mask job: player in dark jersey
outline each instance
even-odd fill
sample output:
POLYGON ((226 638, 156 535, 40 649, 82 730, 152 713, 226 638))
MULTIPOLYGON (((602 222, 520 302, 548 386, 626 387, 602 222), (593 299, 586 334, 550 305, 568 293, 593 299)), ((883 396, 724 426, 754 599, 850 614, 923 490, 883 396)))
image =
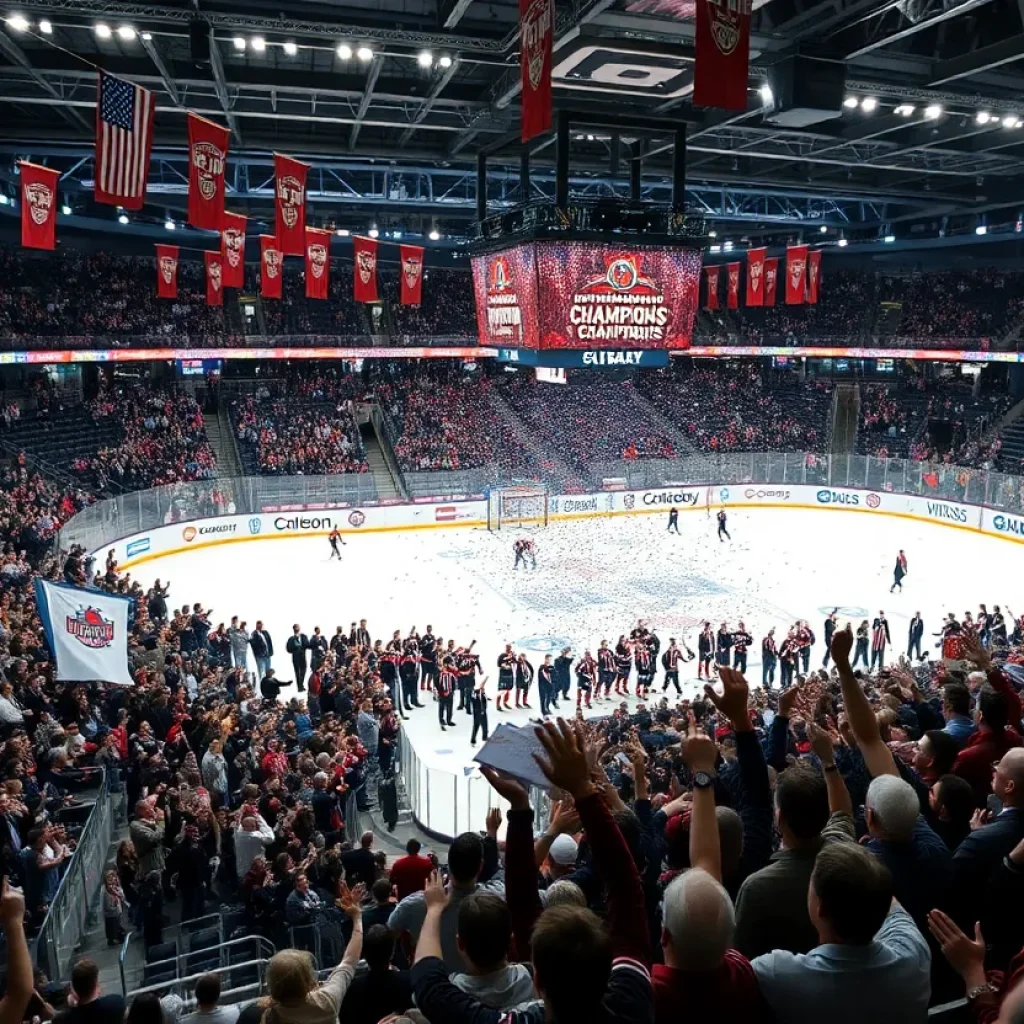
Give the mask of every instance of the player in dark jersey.
POLYGON ((753 641, 753 637, 746 629, 741 619, 732 635, 733 655, 733 668, 742 673, 747 672, 747 652, 753 641))
POLYGON ((498 696, 496 702, 496 711, 509 709, 511 696, 515 683, 515 676, 516 658, 511 646, 509 643, 497 660, 498 676, 498 696))
POLYGON ((646 700, 655 674, 655 662, 650 649, 646 642, 640 642, 634 645, 634 661, 637 673, 636 695, 639 699, 646 700))
POLYGON ((331 554, 329 560, 333 560, 336 556, 341 561, 341 556, 339 548, 339 544, 346 546, 338 528, 334 526, 329 535, 329 541, 331 549, 331 554))
POLYGON ((667 692, 670 684, 675 686, 677 694, 681 696, 681 689, 679 679, 679 666, 682 660, 683 652, 678 646, 675 638, 670 638, 669 646, 662 657, 662 663, 665 673, 663 688, 663 692, 667 692))
POLYGON ((531 706, 528 702, 529 690, 535 675, 534 667, 527 659, 525 653, 520 653, 516 659, 515 672, 515 691, 516 707, 530 708, 531 706), (519 704, 522 698, 522 705, 519 704))
POLYGON ((612 685, 615 680, 616 672, 615 655, 609 647, 607 640, 601 640, 597 657, 598 669, 598 682, 596 699, 600 700, 609 698, 612 685), (603 699, 601 693, 603 687, 603 699))
POLYGON ((616 695, 625 696, 629 695, 628 691, 629 679, 632 667, 632 658, 630 646, 626 639, 625 635, 621 635, 617 644, 614 656, 616 672, 615 683, 615 689, 616 695))
POLYGON ((709 622, 705 621, 701 632, 698 638, 698 678, 706 677, 709 681, 711 678, 711 666, 715 649, 715 638, 709 622))
POLYGON ((437 676, 434 686, 438 702, 438 719, 443 732, 447 726, 453 726, 453 711, 454 691, 459 679, 455 660, 451 658, 446 658, 437 676))
POLYGON ((545 717, 549 716, 552 707, 557 708, 554 667, 552 663, 552 656, 548 654, 539 668, 537 674, 541 714, 545 717))
POLYGON ((680 533, 678 526, 678 510, 674 505, 670 509, 668 523, 668 532, 680 533))
POLYGON ((581 706, 581 701, 585 698, 586 708, 591 709, 591 696, 597 675, 597 664, 588 649, 576 665, 577 687, 577 698, 576 705, 578 710, 581 706))
POLYGON ((727 515, 724 508, 717 513, 718 529, 718 536, 721 542, 722 541, 727 538, 731 541, 731 536, 726 528, 727 520, 727 515))

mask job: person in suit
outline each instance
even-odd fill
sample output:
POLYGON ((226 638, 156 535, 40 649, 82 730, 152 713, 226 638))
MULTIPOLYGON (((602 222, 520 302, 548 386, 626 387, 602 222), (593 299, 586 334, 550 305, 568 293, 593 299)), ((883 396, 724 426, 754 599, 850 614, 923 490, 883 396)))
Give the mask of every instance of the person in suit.
POLYGON ((329 650, 327 638, 322 634, 319 626, 314 628, 314 633, 309 639, 309 646, 312 671, 316 671, 322 664, 329 650))
POLYGON ((357 629, 354 624, 351 631, 350 638, 352 644, 367 647, 371 646, 370 635, 367 626, 367 620, 361 619, 357 629))
POLYGON ((910 623, 908 634, 908 642, 907 657, 911 658, 915 656, 915 651, 918 660, 922 660, 921 644, 924 630, 923 623, 920 612, 916 612, 910 623))
POLYGON ((301 693, 305 689, 304 682, 308 666, 307 655, 310 645, 308 636, 301 632, 300 624, 294 624, 293 629, 293 634, 286 643, 286 651, 291 655, 297 688, 301 693))
POLYGON ((260 688, 261 696, 266 700, 277 700, 282 684, 276 679, 274 670, 269 667, 260 682, 260 688))
POLYGON ((257 677, 262 680, 268 673, 274 652, 272 640, 269 633, 264 629, 262 621, 258 620, 255 624, 255 628, 250 635, 249 644, 253 651, 257 667, 257 677))
POLYGON ((473 691, 470 700, 473 717, 473 724, 471 738, 471 746, 475 746, 478 731, 482 731, 482 739, 486 742, 489 735, 487 713, 487 697, 485 691, 485 685, 488 677, 483 677, 477 687, 473 691))

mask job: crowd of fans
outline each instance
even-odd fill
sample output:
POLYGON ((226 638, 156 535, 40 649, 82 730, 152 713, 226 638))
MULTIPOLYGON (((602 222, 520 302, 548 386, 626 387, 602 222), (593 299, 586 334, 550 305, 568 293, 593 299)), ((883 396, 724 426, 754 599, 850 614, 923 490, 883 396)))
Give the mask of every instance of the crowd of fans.
POLYGON ((477 337, 477 324, 472 276, 469 269, 428 268, 424 270, 420 305, 403 305, 400 301, 399 272, 388 269, 381 270, 380 281, 382 297, 389 306, 392 330, 396 338, 413 340, 434 336, 473 339, 477 337))

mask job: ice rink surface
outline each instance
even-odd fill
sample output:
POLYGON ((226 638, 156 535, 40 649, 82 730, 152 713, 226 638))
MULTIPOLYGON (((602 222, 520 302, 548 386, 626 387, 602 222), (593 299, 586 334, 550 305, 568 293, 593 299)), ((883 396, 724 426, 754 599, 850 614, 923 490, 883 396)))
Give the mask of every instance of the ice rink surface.
MULTIPOLYGON (((740 508, 729 510, 730 543, 717 540, 715 519, 703 509, 680 512, 680 537, 666 532, 667 514, 608 517, 553 524, 543 529, 488 533, 484 528, 360 534, 347 532, 342 562, 330 562, 327 537, 265 540, 216 546, 154 559, 130 571, 147 587, 156 577, 171 584, 170 606, 202 601, 214 626, 236 614, 251 628, 261 618, 276 644, 273 663, 281 679, 294 678, 284 644, 295 622, 308 634, 318 625, 325 635, 366 617, 372 637, 387 640, 396 628, 405 636, 413 627, 467 644, 475 638, 492 699, 496 691, 496 660, 506 641, 527 652, 536 668, 546 654, 570 645, 577 656, 606 638, 611 646, 642 617, 666 647, 670 637, 684 638, 694 652, 700 622, 744 624, 754 638, 747 674, 752 686, 761 684, 760 641, 772 625, 779 641, 793 621, 807 618, 818 639, 810 663, 816 668, 824 655, 822 628, 825 616, 838 606, 841 626, 886 611, 892 635, 891 657, 905 651, 909 619, 919 610, 925 622, 925 648, 935 655, 933 634, 947 611, 976 613, 980 602, 1024 612, 1016 581, 1024 564, 1024 546, 965 530, 863 512, 740 508), (513 571, 512 542, 526 533, 537 542, 537 569, 513 571), (889 594, 898 549, 905 550, 910 566, 902 593, 889 594)), ((429 787, 438 806, 471 762, 469 717, 456 715, 457 728, 441 733, 429 694, 426 708, 413 711, 405 729, 420 759, 436 771, 429 787)), ((490 704, 490 724, 527 721, 529 712, 498 713, 490 704)), ((687 695, 697 691, 695 662, 683 667, 687 695)), ((661 665, 654 690, 661 694, 661 665)), ((540 703, 532 692, 533 715, 540 703)))

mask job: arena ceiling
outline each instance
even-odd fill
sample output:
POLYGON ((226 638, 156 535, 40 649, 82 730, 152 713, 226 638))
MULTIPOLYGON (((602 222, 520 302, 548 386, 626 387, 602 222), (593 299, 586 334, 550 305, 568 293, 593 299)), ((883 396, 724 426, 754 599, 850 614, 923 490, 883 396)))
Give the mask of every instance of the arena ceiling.
MULTIPOLYGON (((275 150, 312 159, 311 208, 319 222, 360 229, 371 222, 458 238, 475 215, 476 151, 490 151, 488 190, 492 210, 528 199, 519 184, 517 4, 508 0, 304 0, 135 0, 6 0, 0 50, 0 177, 14 182, 14 158, 29 158, 63 168, 66 199, 83 217, 98 213, 90 202, 96 65, 156 91, 158 107, 147 213, 156 223, 183 210, 185 201, 185 109, 195 110, 232 128, 229 205, 265 218, 270 207, 270 156, 275 150), (210 62, 196 62, 190 49, 189 24, 199 17, 213 30, 210 62)), ((1016 221, 1024 202, 1024 0, 755 0, 748 109, 736 115, 694 108, 690 102, 693 60, 693 0, 556 0, 555 106, 585 114, 664 119, 665 132, 590 128, 572 133, 572 189, 577 195, 628 195, 628 158, 644 146, 644 196, 669 201, 671 128, 688 125, 688 204, 734 235, 821 228, 866 237, 925 223, 970 232, 987 215, 1016 221), (839 117, 799 128, 780 128, 765 120, 760 91, 771 65, 797 52, 836 59, 847 66, 847 104, 839 117), (635 85, 608 84, 610 66, 635 68, 635 85)), ((542 138, 533 148, 530 199, 553 194, 554 146, 542 138)))

